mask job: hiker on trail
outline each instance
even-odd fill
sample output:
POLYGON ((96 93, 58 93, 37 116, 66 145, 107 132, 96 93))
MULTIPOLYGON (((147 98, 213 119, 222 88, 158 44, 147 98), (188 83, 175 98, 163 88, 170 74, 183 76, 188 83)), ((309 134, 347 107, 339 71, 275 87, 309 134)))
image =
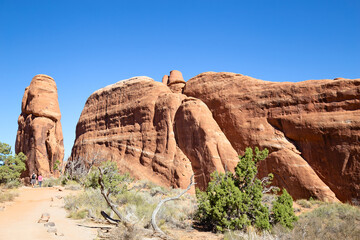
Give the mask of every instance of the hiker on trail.
POLYGON ((42 175, 40 174, 42 173, 39 173, 38 180, 39 187, 41 187, 43 179, 42 175))
POLYGON ((34 188, 34 186, 36 183, 36 177, 37 177, 35 173, 33 172, 32 176, 31 177, 31 182, 30 182, 33 188, 34 188))

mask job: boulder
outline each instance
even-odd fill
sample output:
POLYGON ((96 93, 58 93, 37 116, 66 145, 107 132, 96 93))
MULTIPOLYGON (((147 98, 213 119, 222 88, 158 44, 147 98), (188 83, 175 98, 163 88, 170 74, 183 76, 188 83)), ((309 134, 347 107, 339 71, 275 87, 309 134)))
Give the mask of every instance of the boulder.
POLYGON ((247 146, 257 146, 261 148, 268 148, 270 152, 268 159, 260 164, 260 177, 272 172, 275 176, 273 183, 280 187, 285 187, 294 198, 305 198, 314 197, 322 200, 335 201, 337 197, 342 201, 360 201, 360 79, 312 80, 296 83, 263 81, 239 74, 207 72, 190 79, 186 84, 183 94, 202 100, 210 109, 215 120, 238 153, 242 154, 247 146))
POLYGON ((15 146, 15 153, 23 152, 27 157, 27 169, 22 175, 24 178, 30 176, 33 172, 42 174, 47 177, 54 174, 53 166, 56 161, 63 162, 64 153, 62 129, 60 120, 61 116, 59 107, 56 83, 52 78, 46 75, 36 75, 32 80, 30 84, 25 90, 22 102, 21 111, 18 121, 18 128, 15 146))

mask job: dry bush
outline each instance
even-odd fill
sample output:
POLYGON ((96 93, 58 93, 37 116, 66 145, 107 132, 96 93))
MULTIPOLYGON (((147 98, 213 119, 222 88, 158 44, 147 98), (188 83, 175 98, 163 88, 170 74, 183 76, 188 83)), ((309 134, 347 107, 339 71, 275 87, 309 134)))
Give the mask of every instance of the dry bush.
POLYGON ((164 239, 154 237, 153 234, 153 230, 147 229, 141 228, 143 229, 137 229, 137 231, 127 231, 127 230, 124 226, 120 225, 118 226, 120 227, 112 228, 106 236, 105 239, 112 240, 142 240, 146 239, 150 240, 162 240, 164 239))
POLYGON ((50 187, 57 186, 61 185, 61 179, 59 178, 51 178, 53 177, 45 179, 44 178, 42 185, 44 187, 50 187))
POLYGON ((312 203, 304 199, 299 199, 301 200, 297 200, 296 203, 300 205, 301 207, 306 208, 311 208, 312 204, 312 203))
POLYGON ((4 202, 13 201, 19 194, 17 192, 11 191, 6 191, 6 190, 4 191, 0 190, 0 203, 4 202))
MULTIPOLYGON (((155 208, 162 198, 176 195, 183 190, 179 189, 173 189, 171 190, 160 187, 153 184, 148 184, 142 189, 132 188, 134 189, 115 196, 115 202, 120 206, 122 206, 121 211, 127 216, 141 227, 150 227, 149 223, 151 219, 151 216, 155 208)), ((188 194, 186 194, 179 200, 166 202, 159 212, 157 218, 159 221, 159 226, 164 229, 169 228, 188 228, 192 225, 190 221, 194 214, 196 206, 195 197, 188 194)), ((143 182, 139 184, 144 186, 143 182)))
POLYGON ((267 231, 260 232, 255 229, 251 227, 249 228, 248 228, 246 232, 240 231, 227 231, 224 235, 224 240, 276 240, 277 238, 267 231))
POLYGON ((15 189, 21 187, 23 185, 21 181, 17 180, 12 180, 14 181, 10 181, 5 184, 4 187, 8 189, 15 189))
POLYGON ((102 218, 101 213, 100 215, 101 209, 110 214, 110 209, 107 205, 102 195, 101 194, 99 189, 88 189, 76 195, 69 195, 64 198, 65 204, 65 209, 69 211, 68 217, 77 219, 82 218, 86 218, 90 214, 98 218, 102 218))
POLYGON ((295 225, 294 229, 290 232, 287 232, 279 226, 273 229, 273 233, 280 239, 332 239, 336 240, 343 239, 359 239, 360 233, 360 208, 352 206, 346 204, 336 203, 331 204, 321 203, 321 206, 310 212, 305 213, 301 215, 299 220, 295 225))
POLYGON ((83 188, 78 182, 71 180, 70 180, 66 182, 65 189, 70 190, 76 191, 79 190, 83 189, 83 188))
MULTIPOLYGON (((125 191, 113 196, 112 199, 115 204, 119 206, 118 209, 128 219, 132 222, 136 222, 136 225, 141 228, 151 228, 150 223, 152 213, 156 206, 162 198, 176 195, 183 190, 179 189, 167 189, 156 185, 147 181, 140 181, 133 184, 129 191, 125 191)), ((70 195, 64 198, 65 202, 65 207, 69 212, 68 218, 86 218, 88 215, 89 210, 95 218, 104 219, 99 212, 102 210, 115 219, 116 217, 106 203, 106 202, 98 189, 89 188, 84 191, 76 195, 70 195)), ((165 203, 159 212, 157 218, 159 222, 159 227, 165 231, 170 228, 178 228, 183 229, 191 227, 191 223, 196 207, 196 203, 195 196, 185 194, 181 199, 165 203)))

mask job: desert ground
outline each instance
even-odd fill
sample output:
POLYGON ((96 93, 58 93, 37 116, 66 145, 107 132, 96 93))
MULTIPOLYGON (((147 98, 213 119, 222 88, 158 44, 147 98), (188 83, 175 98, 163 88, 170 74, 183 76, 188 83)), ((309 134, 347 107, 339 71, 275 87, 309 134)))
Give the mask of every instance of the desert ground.
POLYGON ((66 217, 67 213, 63 207, 64 203, 63 198, 72 191, 66 190, 59 191, 59 188, 39 188, 23 187, 18 189, 19 195, 13 202, 9 202, 5 204, 5 208, 0 213, 0 240, 10 240, 35 239, 39 240, 66 239, 88 240, 96 238, 97 234, 96 228, 90 228, 90 224, 82 222, 84 220, 73 220, 66 217), (47 232, 49 228, 44 226, 45 223, 37 223, 43 213, 48 213, 50 216, 49 222, 54 222, 57 232, 47 232))

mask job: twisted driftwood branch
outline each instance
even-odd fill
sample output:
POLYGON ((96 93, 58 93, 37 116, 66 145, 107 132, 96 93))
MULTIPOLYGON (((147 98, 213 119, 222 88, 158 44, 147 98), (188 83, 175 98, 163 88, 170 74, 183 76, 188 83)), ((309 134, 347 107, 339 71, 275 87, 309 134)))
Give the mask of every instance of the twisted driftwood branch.
POLYGON ((159 233, 166 236, 166 235, 157 225, 156 220, 156 216, 161 207, 164 203, 169 201, 178 199, 189 190, 190 190, 191 186, 195 184, 197 184, 193 182, 194 173, 190 179, 190 183, 186 189, 182 192, 176 196, 174 197, 164 198, 166 199, 161 200, 155 209, 152 214, 151 223, 152 227, 153 227, 155 232, 159 233))

